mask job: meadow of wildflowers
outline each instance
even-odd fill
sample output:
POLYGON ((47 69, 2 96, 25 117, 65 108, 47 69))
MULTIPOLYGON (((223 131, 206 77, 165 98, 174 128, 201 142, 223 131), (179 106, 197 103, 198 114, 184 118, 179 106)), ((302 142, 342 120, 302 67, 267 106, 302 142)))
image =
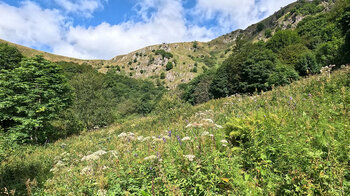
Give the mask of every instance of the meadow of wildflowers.
POLYGON ((346 195, 350 194, 350 74, 349 67, 330 74, 314 76, 296 82, 289 86, 275 88, 271 91, 252 96, 244 96, 238 95, 227 98, 210 101, 202 105, 192 106, 185 104, 180 108, 155 112, 143 118, 132 119, 122 124, 116 124, 107 128, 75 136, 44 146, 27 146, 19 147, 12 156, 1 162, 0 171, 0 186, 2 193, 24 195, 29 193, 33 195, 346 195))

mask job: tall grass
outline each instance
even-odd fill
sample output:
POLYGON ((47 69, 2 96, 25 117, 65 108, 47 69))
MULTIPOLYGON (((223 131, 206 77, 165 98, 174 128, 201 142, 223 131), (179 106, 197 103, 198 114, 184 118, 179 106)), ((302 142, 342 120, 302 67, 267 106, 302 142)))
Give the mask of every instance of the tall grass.
POLYGON ((350 194, 350 80, 350 69, 343 69, 332 74, 315 76, 296 82, 289 86, 281 87, 253 96, 236 96, 211 101, 199 106, 184 105, 179 108, 159 110, 146 117, 132 120, 93 132, 88 132, 44 146, 28 146, 20 147, 14 151, 13 155, 2 161, 0 168, 0 186, 9 190, 15 190, 18 195, 27 194, 29 190, 34 195, 254 195, 295 194, 345 195, 350 194), (103 152, 96 156, 97 151, 103 152))

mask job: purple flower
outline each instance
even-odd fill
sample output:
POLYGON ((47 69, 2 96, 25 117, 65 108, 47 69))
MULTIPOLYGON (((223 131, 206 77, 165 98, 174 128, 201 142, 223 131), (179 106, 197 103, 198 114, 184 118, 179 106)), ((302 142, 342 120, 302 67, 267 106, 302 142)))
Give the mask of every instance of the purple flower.
POLYGON ((169 132, 168 130, 168 136, 171 137, 172 133, 171 129, 169 132))
POLYGON ((136 153, 133 155, 136 157, 138 157, 138 154, 136 153))
POLYGON ((166 139, 164 137, 163 139, 164 143, 166 143, 166 139))
POLYGON ((293 100, 292 96, 291 98, 290 96, 290 100, 293 100))
POLYGON ((182 144, 182 141, 179 135, 178 137, 177 135, 177 139, 180 145, 182 144))

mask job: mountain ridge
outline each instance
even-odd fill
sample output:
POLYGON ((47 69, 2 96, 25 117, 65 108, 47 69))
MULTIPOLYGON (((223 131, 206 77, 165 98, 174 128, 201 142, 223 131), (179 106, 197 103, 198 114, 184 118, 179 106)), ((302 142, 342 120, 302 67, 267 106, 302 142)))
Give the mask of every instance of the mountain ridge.
MULTIPOLYGON (((91 65, 99 71, 105 73, 110 70, 116 71, 134 78, 149 79, 155 82, 162 80, 162 83, 169 88, 174 88, 183 83, 189 82, 199 74, 208 69, 220 65, 228 56, 238 37, 240 37, 255 42, 268 39, 266 32, 269 31, 272 36, 278 29, 294 29, 300 21, 309 14, 291 13, 291 11, 303 1, 298 1, 288 5, 266 18, 257 23, 251 25, 244 29, 238 29, 229 33, 225 34, 207 42, 201 42, 195 41, 189 42, 165 43, 148 46, 131 52, 127 54, 116 56, 108 60, 98 59, 81 59, 57 55, 23 46, 0 39, 0 42, 4 42, 16 47, 26 56, 43 55, 43 57, 53 62, 66 61, 81 64, 87 63, 91 65), (174 58, 164 58, 154 52, 158 50, 163 50, 172 54, 174 58), (171 70, 166 70, 166 66, 169 62, 172 63, 174 68, 171 70), (161 74, 165 74, 165 78, 161 79, 161 74)), ((330 0, 324 0, 321 4, 323 8, 322 12, 329 9, 332 3, 330 0)))

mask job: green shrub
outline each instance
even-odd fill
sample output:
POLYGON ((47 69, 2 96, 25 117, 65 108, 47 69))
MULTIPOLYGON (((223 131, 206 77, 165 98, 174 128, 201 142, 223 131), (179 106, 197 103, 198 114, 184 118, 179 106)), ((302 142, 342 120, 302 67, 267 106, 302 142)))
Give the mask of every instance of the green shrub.
POLYGON ((0 70, 0 86, 2 90, 0 93, 0 117, 0 124, 6 133, 12 135, 11 137, 16 137, 18 141, 44 142, 52 134, 48 129, 50 120, 57 118, 58 114, 65 109, 71 104, 72 92, 62 71, 57 65, 46 60, 39 56, 22 60, 19 66, 9 70, 4 69, 0 70))
POLYGON ((265 32, 265 37, 268 38, 272 37, 272 30, 270 29, 266 29, 265 32))
POLYGON ((265 27, 266 26, 262 23, 258 23, 257 26, 257 32, 261 32, 265 27))
POLYGON ((22 54, 14 47, 10 46, 7 44, 0 43, 0 70, 3 69, 12 69, 15 67, 17 67, 20 62, 22 58, 22 54))
POLYGON ((319 72, 321 68, 317 62, 316 59, 315 55, 311 52, 308 52, 301 55, 298 60, 295 67, 296 71, 298 71, 299 75, 304 76, 310 74, 314 74, 319 73, 319 72))
POLYGON ((165 77, 166 77, 164 72, 163 71, 160 75, 160 79, 165 79, 165 77))
POLYGON ((275 52, 277 52, 282 49, 290 45, 299 43, 301 42, 301 38, 299 37, 298 33, 292 30, 282 30, 284 31, 279 31, 275 33, 273 37, 267 42, 267 47, 275 52))
POLYGON ((173 63, 172 62, 168 62, 166 66, 166 71, 168 71, 172 69, 173 69, 173 63))
POLYGON ((170 53, 165 51, 166 50, 157 50, 156 52, 155 50, 155 55, 161 55, 163 59, 165 58, 169 59, 173 58, 173 54, 170 53))

